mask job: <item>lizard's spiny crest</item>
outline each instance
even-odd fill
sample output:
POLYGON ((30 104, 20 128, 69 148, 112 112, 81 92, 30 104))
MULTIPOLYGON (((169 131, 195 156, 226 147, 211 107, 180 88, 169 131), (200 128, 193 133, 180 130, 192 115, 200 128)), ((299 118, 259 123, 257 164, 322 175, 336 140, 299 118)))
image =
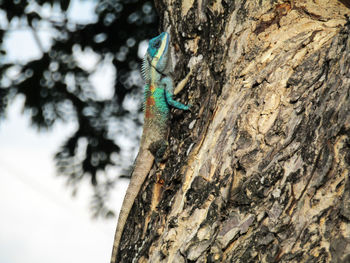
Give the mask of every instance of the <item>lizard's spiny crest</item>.
POLYGON ((141 73, 143 77, 143 78, 145 81, 149 81, 150 79, 150 74, 149 70, 150 66, 148 60, 148 54, 146 53, 143 59, 142 65, 141 68, 141 73))

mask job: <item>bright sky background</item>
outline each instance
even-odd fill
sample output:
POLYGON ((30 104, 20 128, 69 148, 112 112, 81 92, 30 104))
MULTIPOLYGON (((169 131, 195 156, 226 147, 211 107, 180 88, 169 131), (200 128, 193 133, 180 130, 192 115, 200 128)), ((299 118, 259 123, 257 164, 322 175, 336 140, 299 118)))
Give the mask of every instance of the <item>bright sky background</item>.
MULTIPOLYGON (((24 98, 18 97, 10 107, 6 120, 0 122, 0 206, 1 210, 0 229, 0 263, 80 263, 109 263, 116 224, 116 219, 110 220, 92 220, 89 208, 89 202, 92 192, 87 180, 79 189, 77 197, 72 198, 69 190, 65 185, 65 178, 57 177, 54 170, 53 155, 65 138, 74 131, 75 126, 59 124, 54 127, 52 131, 40 133, 29 127, 29 119, 21 112, 24 98)), ((11 59, 23 59, 35 57, 40 54, 31 34, 23 31, 9 35, 8 44, 11 59)), ((70 15, 79 21, 89 21, 94 18, 93 12, 94 8, 93 1, 82 1, 76 0, 70 8, 70 15)), ((93 83, 99 83, 99 92, 101 96, 107 97, 111 95, 111 82, 114 76, 110 68, 102 67, 93 78, 93 83)), ((114 190, 115 194, 112 199, 115 209, 119 211, 128 182, 127 180, 119 182, 114 190)), ((49 47, 49 32, 38 32, 45 47, 49 47)), ((92 56, 90 60, 95 60, 92 56)))

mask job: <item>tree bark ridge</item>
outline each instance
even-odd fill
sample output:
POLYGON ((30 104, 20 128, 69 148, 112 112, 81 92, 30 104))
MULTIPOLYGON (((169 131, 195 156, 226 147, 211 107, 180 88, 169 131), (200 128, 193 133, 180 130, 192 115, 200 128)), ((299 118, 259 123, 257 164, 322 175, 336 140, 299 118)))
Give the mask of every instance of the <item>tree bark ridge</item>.
MULTIPOLYGON (((162 172, 165 189, 153 218, 149 222, 149 234, 141 249, 144 253, 139 262, 350 262, 350 186, 349 177, 350 155, 350 24, 345 15, 350 15, 350 11, 338 1, 287 1, 274 4, 269 1, 208 1, 170 1, 166 23, 177 26, 173 29, 175 44, 185 57, 203 56, 202 63, 192 79, 188 94, 190 100, 196 103, 192 112, 185 120, 174 116, 171 141, 172 153, 162 172)), ((176 69, 184 68, 184 60, 180 60, 176 69)), ((128 256, 133 255, 134 248, 128 248, 128 256)))

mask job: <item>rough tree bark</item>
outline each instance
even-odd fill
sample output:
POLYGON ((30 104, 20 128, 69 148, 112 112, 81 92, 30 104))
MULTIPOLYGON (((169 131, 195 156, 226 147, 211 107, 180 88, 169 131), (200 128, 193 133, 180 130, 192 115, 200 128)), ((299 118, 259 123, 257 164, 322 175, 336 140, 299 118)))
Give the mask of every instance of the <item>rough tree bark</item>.
POLYGON ((188 98, 192 106, 192 113, 172 112, 169 159, 160 167, 153 168, 132 210, 121 244, 123 262, 350 262, 350 182, 349 178, 350 146, 350 23, 347 17, 350 13, 345 1, 327 0, 261 1, 229 0, 158 0, 157 7, 163 17, 164 28, 169 28, 178 59, 176 69, 178 81, 188 72, 187 63, 191 58, 201 59, 199 66, 194 68, 190 83, 181 94, 182 99, 188 98))

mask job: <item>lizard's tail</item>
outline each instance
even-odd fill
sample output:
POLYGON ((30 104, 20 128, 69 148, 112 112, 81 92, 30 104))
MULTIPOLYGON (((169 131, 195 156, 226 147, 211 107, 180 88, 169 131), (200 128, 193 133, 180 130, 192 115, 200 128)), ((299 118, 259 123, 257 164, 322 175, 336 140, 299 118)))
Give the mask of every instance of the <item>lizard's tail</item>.
POLYGON ((138 194, 145 179, 153 165, 154 157, 148 150, 142 150, 138 155, 135 162, 134 170, 132 173, 130 182, 124 198, 121 210, 119 215, 114 241, 111 260, 111 263, 117 263, 118 254, 120 242, 122 236, 126 221, 128 217, 135 200, 138 194))

